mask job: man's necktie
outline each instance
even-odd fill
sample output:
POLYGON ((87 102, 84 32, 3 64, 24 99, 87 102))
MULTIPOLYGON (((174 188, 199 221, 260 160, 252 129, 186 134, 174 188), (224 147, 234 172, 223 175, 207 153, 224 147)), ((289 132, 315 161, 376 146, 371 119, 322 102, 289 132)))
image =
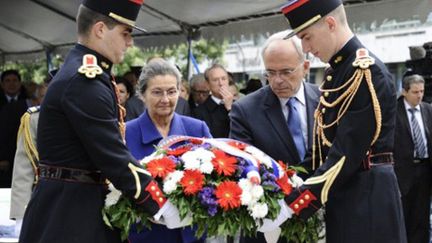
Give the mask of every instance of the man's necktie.
POLYGON ((290 98, 287 103, 288 111, 288 128, 291 134, 301 160, 303 160, 306 152, 305 144, 304 140, 301 126, 300 115, 296 107, 297 102, 296 98, 290 98))
POLYGON ((408 109, 411 114, 412 135, 413 137, 415 153, 415 157, 418 158, 425 158, 426 151, 426 147, 422 136, 420 127, 418 122, 415 116, 415 112, 418 110, 417 109, 411 108, 408 109))

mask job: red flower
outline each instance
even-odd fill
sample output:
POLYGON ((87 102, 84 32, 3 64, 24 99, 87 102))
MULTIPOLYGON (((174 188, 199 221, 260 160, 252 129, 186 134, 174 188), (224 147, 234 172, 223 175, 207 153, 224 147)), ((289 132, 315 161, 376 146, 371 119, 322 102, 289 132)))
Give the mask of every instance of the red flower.
POLYGON ((292 177, 296 172, 294 169, 290 169, 286 167, 288 166, 283 162, 280 159, 278 162, 284 172, 285 171, 288 175, 288 177, 292 177))
POLYGON ((246 148, 246 144, 244 143, 243 143, 236 141, 230 141, 227 143, 231 146, 238 148, 240 150, 244 150, 246 148))
POLYGON ((279 186, 285 195, 286 195, 290 194, 292 190, 292 186, 288 179, 288 177, 287 173, 284 173, 284 176, 275 181, 279 186))
POLYGON ((212 151, 215 155, 216 156, 212 159, 212 163, 216 170, 219 175, 223 174, 227 176, 230 176, 235 172, 237 160, 236 158, 228 155, 224 152, 216 149, 212 151))
POLYGON ((200 172, 197 170, 184 170, 184 175, 181 180, 180 183, 182 185, 184 193, 187 195, 194 195, 202 189, 204 181, 204 175, 200 172))
POLYGON ((235 182, 231 181, 226 181, 221 183, 216 187, 215 192, 216 197, 219 204, 225 211, 239 207, 240 207, 241 203, 241 199, 240 199, 242 191, 242 189, 235 182))
POLYGON ((167 174, 174 171, 176 167, 176 165, 174 161, 167 157, 163 157, 163 158, 150 161, 146 166, 146 169, 151 173, 152 177, 157 178, 155 177, 165 178, 167 174))
POLYGON ((192 146, 181 146, 183 147, 179 147, 175 149, 169 150, 167 151, 167 155, 178 156, 180 156, 185 153, 189 151, 190 151, 191 147, 192 146))

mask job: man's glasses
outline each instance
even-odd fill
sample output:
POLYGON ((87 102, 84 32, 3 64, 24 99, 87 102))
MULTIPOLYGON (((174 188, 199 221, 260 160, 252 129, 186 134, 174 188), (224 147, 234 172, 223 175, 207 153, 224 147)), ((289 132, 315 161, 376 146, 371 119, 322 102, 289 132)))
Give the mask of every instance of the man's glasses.
POLYGON ((292 77, 295 72, 301 67, 303 63, 301 63, 293 69, 274 70, 267 70, 264 72, 264 76, 269 80, 273 80, 277 78, 279 76, 281 79, 286 80, 292 77))
POLYGON ((204 96, 208 96, 210 93, 210 91, 206 90, 198 90, 192 89, 192 92, 198 95, 204 96))
POLYGON ((150 92, 151 96, 152 96, 156 98, 161 98, 165 96, 165 95, 169 98, 173 98, 177 96, 178 94, 178 90, 176 89, 165 90, 161 90, 155 89, 157 90, 151 90, 150 92))

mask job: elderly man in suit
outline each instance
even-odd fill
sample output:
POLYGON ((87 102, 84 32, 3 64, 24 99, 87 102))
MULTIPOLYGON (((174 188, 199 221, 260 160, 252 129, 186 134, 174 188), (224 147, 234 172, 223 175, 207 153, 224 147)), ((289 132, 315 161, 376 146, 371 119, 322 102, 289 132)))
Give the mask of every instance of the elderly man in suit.
MULTIPOLYGON (((305 78, 309 70, 309 61, 305 57, 299 40, 293 38, 286 40, 282 39, 289 33, 284 31, 275 34, 267 40, 262 51, 262 56, 266 70, 265 74, 270 84, 244 97, 233 104, 230 114, 231 124, 230 137, 254 145, 275 159, 292 165, 300 163, 303 159, 307 150, 312 145, 313 115, 318 102, 319 92, 315 85, 305 82, 305 78)), ((266 242, 260 232, 257 239, 241 239, 245 242, 266 242)))
POLYGON ((432 152, 432 106, 422 101, 424 94, 424 80, 422 76, 414 74, 407 76, 403 79, 403 86, 402 95, 398 100, 397 117, 394 149, 395 169, 402 195, 402 201, 408 242, 413 243, 425 243, 429 242, 429 231, 430 225, 429 221, 431 197, 431 188, 432 174, 430 157, 432 152))

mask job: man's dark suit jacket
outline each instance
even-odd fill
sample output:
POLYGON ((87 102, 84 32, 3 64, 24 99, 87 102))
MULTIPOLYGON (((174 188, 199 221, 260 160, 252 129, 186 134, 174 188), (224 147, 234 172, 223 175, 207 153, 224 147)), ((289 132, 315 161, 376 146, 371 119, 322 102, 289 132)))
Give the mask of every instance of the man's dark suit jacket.
POLYGON ((209 96, 205 102, 197 107, 194 113, 195 118, 205 121, 210 130, 211 133, 214 138, 227 138, 229 134, 230 126, 230 122, 228 112, 225 107, 221 104, 219 105, 209 96))
MULTIPOLYGON (((294 142, 288 128, 286 119, 283 114, 280 101, 268 85, 246 96, 234 103, 230 115, 231 123, 230 138, 239 140, 255 146, 276 160, 280 160, 291 165, 299 164, 301 161, 294 142)), ((307 120, 308 130, 308 148, 312 147, 312 134, 314 119, 314 112, 318 103, 319 93, 317 86, 309 83, 304 83, 304 89, 306 101, 307 120)))
POLYGON ((181 97, 179 97, 175 110, 176 113, 186 116, 191 116, 191 110, 188 101, 181 97))
MULTIPOLYGON (((414 144, 412 138, 410 125, 404 104, 404 97, 398 98, 397 117, 395 135, 394 155, 395 163, 395 169, 398 179, 400 189, 402 194, 406 195, 414 182, 415 176, 416 176, 414 172, 415 166, 413 162, 414 156, 414 144)), ((429 157, 432 157, 432 106, 426 103, 422 102, 420 107, 428 145, 428 151, 429 157)))

